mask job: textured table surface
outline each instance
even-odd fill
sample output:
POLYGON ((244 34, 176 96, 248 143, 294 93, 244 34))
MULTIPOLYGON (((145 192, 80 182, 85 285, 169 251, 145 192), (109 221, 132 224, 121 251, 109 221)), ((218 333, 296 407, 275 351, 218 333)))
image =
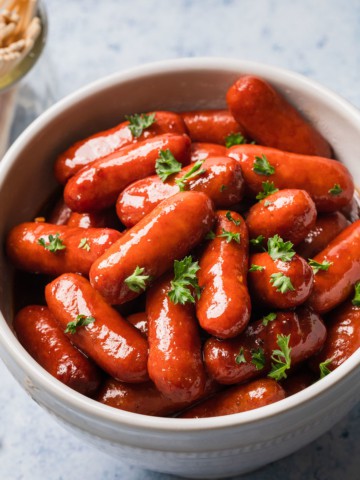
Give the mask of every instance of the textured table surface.
MULTIPOLYGON (((20 132, 39 108, 33 101, 36 92, 47 95, 46 103, 51 103, 53 98, 60 98, 88 82, 117 71, 147 62, 170 58, 195 56, 222 56, 259 61, 291 69, 323 83, 360 108, 359 72, 360 68, 360 3, 355 0, 236 0, 101 0, 47 0, 50 27, 47 50, 44 60, 32 73, 22 87, 13 133, 13 138, 20 132)), ((1 388, 0 393, 0 480, 51 480, 60 479, 73 480, 83 478, 90 480, 122 479, 133 480, 169 480, 174 477, 130 467, 101 453, 70 435, 24 393, 0 361, 1 388)), ((360 406, 358 406, 345 419, 317 441, 289 457, 241 478, 248 480, 354 480, 360 478, 360 406)))

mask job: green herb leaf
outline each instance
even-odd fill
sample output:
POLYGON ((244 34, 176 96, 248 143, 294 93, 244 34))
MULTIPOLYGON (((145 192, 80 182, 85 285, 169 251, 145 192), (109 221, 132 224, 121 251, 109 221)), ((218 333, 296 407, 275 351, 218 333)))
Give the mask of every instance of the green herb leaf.
POLYGON ((246 138, 240 133, 232 133, 228 135, 225 140, 225 144, 226 148, 229 148, 235 145, 246 144, 247 142, 246 138))
POLYGON ((263 191, 259 193, 256 197, 256 199, 261 200, 272 194, 273 194, 279 191, 279 189, 275 187, 275 186, 273 182, 265 181, 266 182, 262 182, 262 185, 263 191))
POLYGON ((139 293, 145 290, 146 288, 146 283, 151 277, 148 275, 142 275, 145 269, 138 266, 137 266, 132 274, 125 279, 124 281, 126 285, 127 285, 129 289, 137 293, 139 293))
POLYGON ((247 362, 244 355, 244 351, 243 347, 241 347, 238 354, 235 359, 236 364, 247 363, 247 362))
POLYGON ((174 280, 171 281, 171 288, 168 293, 171 300, 174 304, 179 303, 183 305, 188 302, 195 303, 195 296, 198 300, 200 298, 201 290, 199 286, 196 274, 200 268, 197 261, 193 261, 192 256, 188 256, 180 261, 174 260, 174 280), (194 296, 192 295, 191 288, 194 290, 194 296))
POLYGON ((286 336, 281 334, 277 334, 277 345, 279 346, 280 350, 277 349, 273 351, 271 358, 273 361, 271 371, 267 376, 274 379, 277 381, 287 377, 286 371, 291 367, 291 356, 290 358, 291 351, 291 347, 289 347, 290 337, 291 335, 286 336))
POLYGON ((321 270, 326 272, 333 263, 325 260, 321 263, 318 262, 312 259, 309 259, 309 264, 312 268, 313 270, 315 275, 321 270))
POLYGON ((343 190, 341 188, 339 184, 334 184, 334 186, 330 189, 328 191, 331 195, 336 196, 341 194, 343 190))
POLYGON ((276 234, 272 237, 268 239, 268 252, 273 260, 280 260, 284 262, 289 262, 295 254, 295 251, 292 249, 293 245, 290 241, 284 242, 280 236, 276 234))
POLYGON ((264 349, 260 347, 256 350, 252 350, 252 358, 251 363, 255 366, 257 370, 260 370, 264 368, 266 362, 264 353, 264 349))
POLYGON ((233 222, 236 226, 240 225, 241 221, 239 220, 235 220, 232 216, 231 212, 229 211, 226 212, 226 217, 228 220, 233 222))
POLYGON ((231 243, 229 242, 234 241, 239 244, 240 244, 240 233, 232 233, 234 232, 226 231, 223 227, 222 230, 222 234, 218 235, 218 237, 223 238, 225 238, 227 243, 231 243))
POLYGON ((250 240, 250 244, 256 247, 260 247, 259 246, 263 248, 263 245, 262 245, 265 238, 263 235, 260 235, 254 239, 252 239, 250 240))
POLYGON ((261 175, 269 176, 275 173, 275 169, 269 162, 266 156, 262 155, 261 157, 257 156, 255 156, 255 160, 253 166, 253 171, 258 174, 261 175))
POLYGON ((206 240, 214 240, 212 239, 216 238, 216 234, 211 230, 212 231, 209 231, 205 237, 206 240))
POLYGON ((49 235, 48 238, 48 243, 46 243, 46 241, 43 237, 39 238, 37 243, 42 246, 47 250, 53 253, 58 252, 56 251, 64 250, 66 247, 63 242, 60 238, 59 235, 61 234, 57 233, 54 235, 49 235))
POLYGON ((222 192, 226 190, 227 188, 227 186, 223 184, 222 186, 221 184, 220 191, 221 192, 222 192))
POLYGON ((83 249, 87 251, 90 251, 90 246, 88 242, 88 238, 82 238, 79 243, 78 248, 83 249))
POLYGON ((321 379, 328 375, 331 371, 328 367, 328 366, 333 360, 333 358, 329 358, 331 359, 327 359, 323 362, 319 364, 320 374, 320 379, 321 379))
POLYGON ((287 276, 280 272, 276 273, 275 273, 270 276, 270 281, 276 289, 276 291, 281 293, 283 294, 289 291, 295 291, 295 289, 292 284, 291 281, 290 277, 287 276))
POLYGON ((150 114, 137 114, 126 116, 124 117, 130 122, 128 127, 133 137, 139 137, 145 129, 149 127, 156 122, 155 113, 150 114))
POLYGON ((360 306, 360 281, 355 284, 355 294, 353 299, 352 300, 352 304, 355 306, 360 306))
POLYGON ((199 160, 201 161, 197 161, 189 171, 185 173, 182 177, 175 179, 175 183, 179 186, 180 191, 184 191, 186 186, 187 181, 195 177, 204 173, 205 173, 205 170, 200 168, 202 167, 203 161, 199 160))
POLYGON ((77 327, 86 326, 94 322, 95 322, 95 318, 91 316, 87 316, 82 314, 79 314, 74 321, 68 323, 66 328, 64 332, 66 333, 75 334, 76 332, 77 327))
POLYGON ((249 272, 260 271, 262 271, 266 268, 263 266, 252 264, 250 268, 249 267, 249 272))
POLYGON ((274 203, 268 200, 267 199, 264 203, 264 207, 267 207, 273 204, 274 203))
POLYGON ((269 324, 267 323, 274 321, 277 317, 276 313, 269 313, 268 315, 263 317, 262 322, 263 325, 266 326, 269 324))
POLYGON ((177 161, 169 149, 165 150, 160 150, 159 157, 156 161, 155 170, 157 174, 164 183, 170 175, 180 172, 182 168, 182 164, 177 161))

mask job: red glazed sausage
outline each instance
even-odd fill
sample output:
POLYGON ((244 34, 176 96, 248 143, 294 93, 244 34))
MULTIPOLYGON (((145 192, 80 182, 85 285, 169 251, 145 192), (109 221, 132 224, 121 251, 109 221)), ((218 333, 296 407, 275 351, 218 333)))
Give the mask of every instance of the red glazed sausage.
POLYGON ((55 225, 46 223, 29 222, 18 225, 11 230, 7 239, 7 253, 16 267, 23 270, 53 275, 59 275, 66 272, 75 272, 87 275, 93 262, 105 252, 122 234, 116 230, 91 228, 86 230, 76 227, 69 227, 65 225, 55 225), (49 249, 51 235, 60 239, 64 248, 56 251, 50 251, 38 242, 42 240, 49 249))
POLYGON ((251 196, 257 195, 262 189, 262 182, 267 181, 273 182, 276 188, 283 189, 288 188, 306 190, 314 202, 318 212, 330 212, 335 211, 349 204, 353 196, 354 186, 352 178, 346 167, 338 161, 326 158, 285 152, 271 148, 254 145, 241 145, 232 147, 228 151, 228 155, 239 161, 247 188, 247 193, 251 196), (257 173, 258 169, 256 167, 257 157, 261 158, 265 156, 269 164, 275 169, 274 173, 267 175, 257 173), (338 185, 341 191, 337 190, 338 185))
POLYGON ((148 367, 149 375, 159 391, 174 402, 191 402, 197 399, 203 394, 206 381, 205 369, 202 362, 200 335, 197 322, 194 313, 194 307, 190 304, 175 304, 170 300, 169 293, 173 276, 172 272, 158 281, 149 291, 147 296, 146 311, 148 319, 148 330, 149 352, 148 367))
POLYGON ((332 361, 327 364, 327 368, 332 371, 342 364, 346 360, 360 347, 360 307, 352 304, 351 301, 347 301, 339 307, 327 315, 326 324, 328 333, 324 347, 319 354, 314 356, 310 361, 310 365, 316 373, 319 373, 319 364, 328 360, 332 361))
POLYGON ((228 136, 233 133, 242 133, 243 129, 234 118, 227 110, 199 110, 194 111, 184 112, 180 113, 184 121, 190 137, 193 142, 198 142, 211 143, 225 145, 225 141, 228 136))
POLYGON ((55 319, 47 307, 35 305, 24 307, 15 317, 13 325, 19 341, 32 357, 46 370, 53 376, 66 385, 75 390, 86 395, 90 396, 94 394, 100 385, 101 376, 100 372, 94 364, 78 350, 72 345, 57 323, 55 319))
POLYGON ((327 247, 314 257, 315 261, 321 263, 325 260, 332 263, 327 271, 319 271, 315 276, 313 290, 308 301, 309 305, 316 311, 320 313, 325 313, 341 303, 350 295, 354 285, 360 278, 360 219, 342 231, 327 247))
POLYGON ((287 397, 295 394, 305 389, 317 381, 318 377, 307 367, 303 366, 299 371, 292 373, 289 377, 282 381, 281 380, 281 385, 285 391, 287 397))
MULTIPOLYGON (((115 408, 139 414, 157 416, 168 416, 176 413, 192 404, 185 401, 172 401, 157 389, 153 383, 149 382, 138 384, 129 384, 117 381, 113 379, 109 378, 102 386, 96 399, 100 402, 115 408)), ((221 386, 210 380, 208 380, 205 387, 204 393, 202 397, 206 397, 219 390, 221 386)))
MULTIPOLYGON (((206 194, 213 201, 215 206, 219 208, 226 208, 237 203, 242 199, 244 191, 244 185, 242 177, 240 165, 233 159, 226 157, 213 157, 204 161, 201 168, 205 172, 188 180, 186 184, 186 190, 200 191, 206 194)), ((165 199, 179 192, 179 188, 176 184, 175 180, 182 177, 193 168, 192 164, 184 168, 180 172, 164 183, 157 175, 140 180, 132 184, 123 191, 118 198, 116 206, 117 214, 122 223, 128 227, 132 226, 139 222, 143 217, 152 211, 155 206, 165 199)))
POLYGON ((61 328, 65 330, 70 322, 75 321, 80 314, 96 320, 88 325, 77 327, 75 333, 66 333, 71 342, 83 351, 111 376, 118 380, 128 382, 142 382, 148 380, 147 369, 148 345, 146 340, 138 330, 130 324, 118 313, 105 302, 98 292, 94 291, 87 279, 72 273, 62 275, 46 286, 45 293, 47 303, 50 310, 61 328))
POLYGON ((139 330, 147 337, 148 333, 148 322, 146 312, 138 312, 127 316, 127 321, 133 325, 139 330))
POLYGON ((217 211, 216 220, 215 238, 209 241, 200 259, 198 277, 199 286, 202 290, 200 298, 196 303, 196 314, 202 328, 212 335, 222 338, 229 338, 240 334, 246 327, 249 321, 251 312, 251 302, 246 283, 248 266, 248 234, 246 225, 242 217, 234 212, 227 213, 232 220, 226 217, 227 211, 217 211), (239 244, 235 239, 229 242, 222 235, 224 230, 238 236, 239 244))
POLYGON ((190 139, 184 135, 161 135, 127 147, 94 162, 82 169, 67 182, 64 192, 65 203, 74 211, 83 212, 90 212, 102 210, 114 204, 120 192, 131 183, 155 173, 155 165, 160 151, 169 149, 177 160, 184 165, 188 164, 190 159, 190 139))
POLYGON ((278 259, 274 261, 267 252, 250 255, 250 265, 257 265, 264 268, 261 270, 249 271, 248 279, 249 283, 249 287, 253 300, 269 307, 279 309, 286 309, 298 306, 305 302, 310 296, 314 281, 314 277, 313 270, 305 260, 298 255, 294 255, 288 263, 278 259), (276 281, 280 274, 290 279, 291 284, 285 289, 287 280, 285 278, 285 283, 284 292, 281 291, 281 285, 276 281))
POLYGON ((113 209, 109 209, 101 212, 85 213, 72 212, 68 219, 67 226, 75 227, 88 228, 113 228, 117 229, 121 227, 121 225, 113 209))
POLYGON ((287 102, 283 96, 276 92, 270 84, 259 78, 248 75, 239 78, 228 90, 226 98, 229 109, 236 120, 242 125, 249 136, 259 144, 291 152, 307 155, 316 155, 326 157, 331 157, 331 149, 329 144, 315 128, 303 118, 297 110, 287 102))
POLYGON ((262 407, 281 400, 285 398, 285 393, 281 386, 275 381, 271 379, 259 379, 247 384, 233 387, 217 394, 191 408, 179 416, 179 418, 203 418, 234 414, 251 410, 262 407))
POLYGON ((60 155, 57 159, 54 167, 56 179, 62 184, 65 184, 69 178, 82 168, 92 162, 119 150, 124 147, 131 144, 140 142, 149 138, 166 133, 178 134, 182 134, 186 133, 186 127, 181 117, 175 113, 159 111, 154 113, 156 121, 149 127, 145 129, 139 137, 134 137, 128 127, 129 121, 123 122, 112 128, 92 135, 83 140, 77 142, 60 155))
POLYGON ((315 225, 317 212, 314 203, 306 191, 302 190, 288 189, 284 189, 268 196, 251 207, 246 218, 250 238, 255 238, 261 235, 267 240, 277 234, 285 240, 291 241, 295 245, 301 242, 315 225))
POLYGON ((217 144, 197 142, 193 142, 191 145, 191 164, 196 162, 205 160, 210 157, 220 156, 222 157, 226 155, 227 150, 224 146, 217 144))
POLYGON ((150 276, 154 280, 172 267, 175 259, 181 259, 191 251, 196 245, 202 241, 207 233, 211 229, 214 219, 214 213, 211 200, 202 192, 181 192, 162 202, 149 214, 134 227, 126 232, 119 241, 92 265, 90 273, 91 283, 104 297, 110 304, 122 304, 136 297, 140 293, 130 289, 125 280, 134 273, 136 267, 143 268, 142 275, 150 276))
POLYGON ((204 359, 206 368, 211 377, 221 384, 233 384, 243 382, 266 374, 270 370, 272 352, 278 348, 277 339, 278 334, 290 335, 291 359, 291 367, 307 359, 320 350, 326 340, 326 329, 319 315, 306 308, 302 307, 295 311, 276 312, 276 318, 265 326, 261 320, 249 324, 246 330, 238 337, 226 340, 220 340, 213 337, 207 340, 204 347, 204 359), (253 363, 253 353, 260 348, 263 349, 264 359, 264 368, 258 370, 253 363), (237 363, 236 358, 242 350, 246 362, 237 363))
POLYGON ((312 258, 320 252, 343 230, 349 225, 349 221, 345 218, 343 214, 339 212, 332 212, 334 213, 324 214, 318 216, 315 224, 301 243, 297 246, 296 250, 298 254, 305 258, 312 258))

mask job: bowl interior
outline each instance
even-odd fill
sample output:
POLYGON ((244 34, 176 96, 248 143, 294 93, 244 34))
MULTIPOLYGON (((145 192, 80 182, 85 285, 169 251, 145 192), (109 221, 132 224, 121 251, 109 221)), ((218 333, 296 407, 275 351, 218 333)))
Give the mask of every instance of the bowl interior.
MULTIPOLYGON (((126 114, 160 109, 177 111, 204 108, 220 108, 226 106, 225 95, 228 88, 241 74, 256 74, 269 81, 287 97, 321 132, 331 142, 336 157, 349 167, 358 185, 360 181, 360 162, 356 161, 360 154, 360 116, 356 110, 336 95, 298 75, 278 69, 247 62, 217 59, 188 59, 176 61, 170 61, 138 68, 128 72, 117 74, 84 88, 55 105, 32 124, 13 145, 0 164, 0 236, 3 246, 8 231, 15 224, 32 219, 55 187, 52 169, 56 156, 74 141, 92 133, 119 123, 126 114)), ((5 256, 3 247, 0 251, 0 269, 2 273, 0 285, 0 308, 4 318, 0 318, 0 332, 4 333, 4 344, 15 346, 17 340, 11 336, 5 322, 11 326, 13 312, 12 269, 5 256)), ((360 362, 358 355, 351 368, 360 362)), ((67 389, 61 387, 68 396, 67 389)))

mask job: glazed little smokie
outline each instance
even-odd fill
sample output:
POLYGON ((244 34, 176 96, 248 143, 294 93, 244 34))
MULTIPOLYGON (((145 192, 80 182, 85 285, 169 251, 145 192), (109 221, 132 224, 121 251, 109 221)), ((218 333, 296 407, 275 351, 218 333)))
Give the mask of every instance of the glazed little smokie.
POLYGON ((325 377, 360 347, 360 234, 353 180, 345 166, 329 157, 332 151, 327 141, 267 83, 253 77, 243 77, 228 91, 229 110, 209 110, 175 113, 163 111, 133 114, 114 128, 94 134, 70 147, 56 161, 55 172, 65 189, 50 215, 40 210, 35 220, 11 228, 7 241, 8 255, 21 275, 34 287, 22 293, 16 285, 17 305, 23 307, 14 320, 15 331, 25 348, 49 373, 68 386, 114 408, 147 415, 198 418, 244 412, 280 400, 325 377))

